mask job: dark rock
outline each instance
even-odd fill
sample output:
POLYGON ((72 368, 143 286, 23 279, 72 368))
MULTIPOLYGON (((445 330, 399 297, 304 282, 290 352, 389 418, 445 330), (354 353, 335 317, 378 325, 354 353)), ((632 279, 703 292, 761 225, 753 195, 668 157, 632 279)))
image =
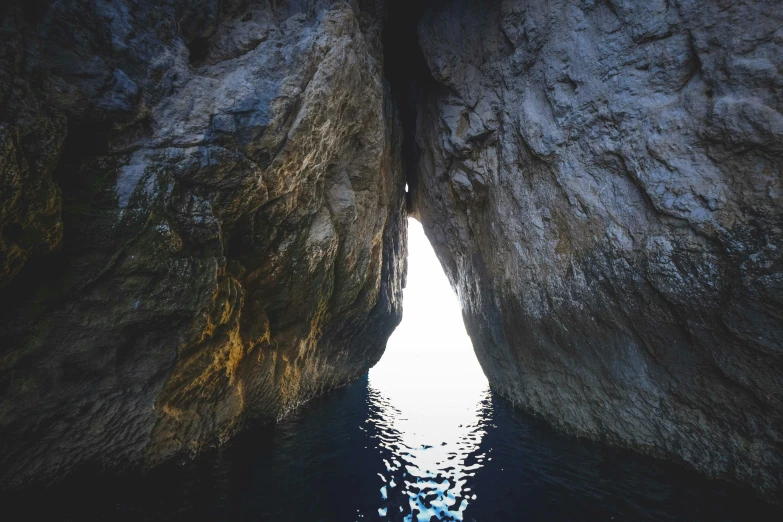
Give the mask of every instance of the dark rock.
POLYGON ((493 387, 525 409, 570 432, 660 456, 681 460, 708 474, 750 485, 771 498, 783 495, 783 186, 783 88, 783 15, 777 2, 598 2, 478 1, 457 0, 429 9, 418 28, 423 52, 435 86, 420 89, 417 141, 420 152, 414 206, 462 302, 466 323, 481 364, 493 387))
POLYGON ((273 420, 306 399, 361 375, 380 358, 388 336, 399 321, 405 256, 404 182, 399 162, 399 131, 382 75, 379 18, 343 3, 313 2, 268 3, 164 1, 96 1, 46 3, 33 23, 17 3, 8 8, 2 22, 2 100, 0 176, 0 271, 2 314, 0 325, 0 456, 3 486, 59 477, 87 461, 110 467, 155 463, 173 456, 187 456, 228 436, 249 417, 273 420))

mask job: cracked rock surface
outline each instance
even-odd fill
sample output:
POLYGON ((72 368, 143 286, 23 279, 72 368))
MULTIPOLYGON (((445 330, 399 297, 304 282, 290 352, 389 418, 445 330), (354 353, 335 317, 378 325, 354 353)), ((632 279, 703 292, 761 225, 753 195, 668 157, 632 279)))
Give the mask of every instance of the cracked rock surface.
POLYGON ((388 336, 400 319, 406 248, 404 187, 398 149, 399 131, 382 75, 379 16, 373 3, 202 1, 93 0, 88 1, 12 2, 0 9, 0 190, 0 390, 0 466, 3 486, 58 477, 89 461, 111 469, 191 454, 230 435, 248 418, 274 419, 307 398, 361 376, 380 358, 388 336))
POLYGON ((569 432, 685 462, 712 476, 727 478, 754 487, 771 499, 783 495, 783 83, 783 13, 778 2, 617 1, 458 0, 438 3, 428 10, 417 29, 433 86, 420 89, 417 141, 419 152, 415 207, 462 302, 464 317, 482 366, 493 387, 519 405, 569 432))

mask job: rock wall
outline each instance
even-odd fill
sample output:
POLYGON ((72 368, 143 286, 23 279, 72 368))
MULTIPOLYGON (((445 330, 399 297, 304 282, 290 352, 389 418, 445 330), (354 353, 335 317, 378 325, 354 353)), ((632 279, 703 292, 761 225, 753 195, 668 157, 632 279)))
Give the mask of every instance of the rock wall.
POLYGON ((174 456, 190 454, 231 434, 247 418, 273 419, 309 397, 361 375, 380 358, 388 336, 400 319, 406 249, 404 188, 399 149, 400 131, 383 78, 379 6, 369 2, 288 1, 88 0, 77 1, 15 0, 0 7, 0 464, 3 487, 58 477, 86 462, 112 468, 155 463, 174 456))
POLYGON ((483 368, 494 389, 563 430, 684 462, 710 475, 750 485, 771 498, 783 498, 783 102, 783 13, 778 2, 670 1, 458 0, 434 3, 419 25, 420 44, 432 78, 420 80, 416 137, 419 155, 413 204, 461 300, 466 324, 483 368))
POLYGON ((570 432, 687 463, 711 475, 750 485, 772 499, 783 496, 783 75, 783 18, 777 2, 458 0, 389 2, 366 0, 165 0, 9 0, 0 7, 0 484, 6 487, 60 476, 87 462, 117 469, 192 454, 227 437, 249 418, 274 419, 309 397, 357 377, 376 362, 400 316, 405 267, 405 208, 421 219, 463 304, 464 314, 478 357, 494 388, 517 404, 570 432))

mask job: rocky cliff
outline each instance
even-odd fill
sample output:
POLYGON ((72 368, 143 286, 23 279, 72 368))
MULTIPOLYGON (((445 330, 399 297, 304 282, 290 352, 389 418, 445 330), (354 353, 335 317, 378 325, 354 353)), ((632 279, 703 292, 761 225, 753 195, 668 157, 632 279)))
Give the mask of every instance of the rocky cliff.
POLYGON ((313 395, 360 376, 380 358, 388 336, 400 319, 405 257, 404 181, 399 163, 399 132, 383 77, 379 19, 373 7, 324 2, 296 2, 96 0, 4 3, 0 33, 0 143, 0 222, 0 302, 3 310, 0 326, 0 467, 5 485, 56 477, 88 461, 112 468, 189 454, 230 434, 248 417, 273 419, 313 395))
POLYGON ((0 458, 4 486, 54 477, 90 461, 113 468, 189 455, 228 436, 250 418, 274 419, 302 401, 362 374, 376 361, 400 316, 405 260, 406 212, 420 218, 457 292, 479 360, 494 389, 563 430, 689 464, 712 476, 727 478, 779 499, 783 494, 783 18, 777 2, 458 0, 416 1, 244 0, 13 0, 0 7, 0 458))
POLYGON ((455 1, 438 4, 426 13, 417 30, 430 77, 419 79, 415 208, 461 300, 466 324, 483 368, 494 389, 563 430, 685 462, 706 473, 750 485, 769 496, 783 497, 783 74, 783 14, 779 2, 665 1, 455 1))

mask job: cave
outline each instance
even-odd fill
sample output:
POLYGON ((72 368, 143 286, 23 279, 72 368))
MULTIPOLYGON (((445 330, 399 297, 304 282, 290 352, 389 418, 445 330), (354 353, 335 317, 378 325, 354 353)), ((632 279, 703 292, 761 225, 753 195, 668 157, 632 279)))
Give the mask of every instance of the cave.
MULTIPOLYGON (((220 512, 217 517, 259 516, 281 501, 312 509, 274 488, 309 490, 337 520, 340 485, 373 501, 354 510, 364 516, 502 519, 503 497, 522 484, 532 514, 543 517, 548 497, 561 517, 742 518, 719 495, 761 508, 777 520, 783 492, 783 356, 783 236, 780 14, 763 0, 739 4, 427 0, 383 1, 257 0, 28 2, 13 0, 0 10, 0 487, 4 499, 81 498, 74 492, 105 481, 103 510, 134 503, 117 491, 144 491, 143 510, 162 499, 148 488, 184 485, 225 457, 230 491, 210 482, 230 503, 208 495, 210 506, 239 505, 237 477, 264 474, 240 462, 249 454, 287 478, 278 484, 258 476, 258 490, 278 491, 246 512, 220 512), (430 440, 411 438, 378 382, 387 345, 403 317, 410 237, 426 238, 459 304, 461 323, 487 383, 471 419, 451 429, 442 449, 430 440), (467 447, 460 477, 406 476, 398 449, 411 444, 420 464, 452 443, 467 447), (584 486, 608 488, 628 512, 585 495, 559 502, 584 486), (326 464, 349 449, 359 475, 384 481, 358 480, 326 464), (666 501, 634 493, 623 503, 623 481, 640 490, 666 491, 666 501), (303 467, 300 475, 283 470, 275 446, 303 467), (568 479, 566 458, 579 460, 585 481, 568 479), (328 470, 343 478, 333 484, 306 482, 328 470), (305 463, 298 446, 312 449, 324 469, 305 463), (394 496, 405 481, 419 485, 416 495, 394 496)), ((448 402, 450 395, 433 384, 470 388, 430 358, 431 376, 404 381, 422 406, 448 402)))

